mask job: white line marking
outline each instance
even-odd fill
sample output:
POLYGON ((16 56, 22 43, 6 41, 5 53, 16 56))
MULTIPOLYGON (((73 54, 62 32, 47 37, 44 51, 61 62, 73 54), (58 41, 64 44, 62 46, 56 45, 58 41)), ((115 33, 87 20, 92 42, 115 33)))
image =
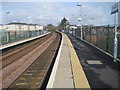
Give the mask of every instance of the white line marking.
POLYGON ((90 64, 98 64, 96 65, 101 64, 102 64, 102 62, 98 60, 87 60, 87 63, 90 64))

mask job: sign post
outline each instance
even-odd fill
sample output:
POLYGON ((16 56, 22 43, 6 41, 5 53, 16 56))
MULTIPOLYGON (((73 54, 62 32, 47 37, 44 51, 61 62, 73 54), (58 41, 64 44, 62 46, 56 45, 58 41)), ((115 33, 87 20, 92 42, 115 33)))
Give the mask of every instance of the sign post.
POLYGON ((119 0, 118 7, 118 25, 120 28, 120 2, 119 0))
POLYGON ((114 14, 115 18, 115 31, 114 44, 114 56, 113 54, 114 62, 118 61, 117 60, 117 53, 118 45, 117 32, 117 21, 118 17, 117 19, 118 6, 118 2, 116 0, 116 3, 112 6, 111 13, 112 14, 114 14))

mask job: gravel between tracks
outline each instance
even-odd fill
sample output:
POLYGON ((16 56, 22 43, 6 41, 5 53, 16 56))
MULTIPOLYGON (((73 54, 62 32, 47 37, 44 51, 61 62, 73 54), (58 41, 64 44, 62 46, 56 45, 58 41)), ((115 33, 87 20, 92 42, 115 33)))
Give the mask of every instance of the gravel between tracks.
POLYGON ((18 77, 19 77, 20 74, 24 72, 24 71, 29 65, 33 63, 35 59, 37 59, 38 56, 51 44, 54 40, 56 36, 54 33, 53 35, 50 39, 49 37, 47 41, 46 39, 46 42, 43 43, 33 50, 22 57, 16 61, 12 63, 4 68, 0 70, 1 73, 2 71, 2 80, 3 78, 2 84, 2 88, 6 88, 18 77))
POLYGON ((31 65, 23 72, 25 73, 22 73, 16 81, 9 87, 10 89, 13 88, 11 89, 15 88, 26 89, 24 88, 28 89, 32 89, 30 88, 34 89, 38 88, 42 89, 40 88, 45 88, 48 79, 53 66, 56 55, 59 48, 60 40, 60 36, 58 33, 55 39, 45 50, 31 65))

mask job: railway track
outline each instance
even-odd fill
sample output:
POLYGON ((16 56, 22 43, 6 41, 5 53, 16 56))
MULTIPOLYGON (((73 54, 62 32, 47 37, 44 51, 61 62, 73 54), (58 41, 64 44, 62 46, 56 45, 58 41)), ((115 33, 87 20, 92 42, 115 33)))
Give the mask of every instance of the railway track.
MULTIPOLYGON (((26 52, 26 54, 24 52, 24 55, 20 52, 16 54, 21 54, 23 55, 19 55, 19 58, 17 58, 10 63, 3 67, 2 68, 1 70, 3 71, 3 78, 2 76, 3 81, 2 84, 3 88, 34 88, 43 87, 43 83, 45 79, 46 75, 48 75, 49 67, 51 67, 52 60, 53 60, 59 46, 60 40, 60 34, 56 33, 53 33, 44 37, 39 40, 34 41, 34 43, 29 43, 29 45, 25 45, 26 47, 26 49, 31 47, 30 46, 32 45, 32 49, 29 50, 29 48, 26 52), (28 55, 25 55, 27 54, 28 52, 28 55), (18 64, 20 65, 15 65, 18 64), (13 83, 12 85, 10 84, 13 83), (31 52, 29 51, 31 50, 31 52), (31 82, 32 81, 34 82, 31 82)), ((24 51, 24 47, 20 47, 23 49, 20 51, 24 51)), ((14 56, 16 55, 14 54, 13 54, 14 56)), ((14 52, 16 51, 15 49, 14 52)), ((11 60, 10 58, 9 60, 11 60)))
POLYGON ((49 71, 52 63, 53 63, 53 59, 55 58, 55 54, 57 53, 57 50, 59 46, 60 42, 60 36, 58 33, 55 39, 49 47, 35 60, 36 61, 32 63, 27 69, 27 71, 26 69, 22 75, 21 73, 21 76, 8 88, 40 88, 44 87, 43 84, 47 82, 44 82, 46 77, 47 77, 49 71))
POLYGON ((2 57, 2 68, 3 68, 16 60, 17 60, 26 54, 34 49, 39 45, 46 41, 48 37, 49 38, 53 35, 51 34, 49 35, 48 35, 42 38, 36 40, 32 42, 27 43, 20 46, 16 47, 12 49, 8 49, 8 50, 2 52, 3 56, 2 57))

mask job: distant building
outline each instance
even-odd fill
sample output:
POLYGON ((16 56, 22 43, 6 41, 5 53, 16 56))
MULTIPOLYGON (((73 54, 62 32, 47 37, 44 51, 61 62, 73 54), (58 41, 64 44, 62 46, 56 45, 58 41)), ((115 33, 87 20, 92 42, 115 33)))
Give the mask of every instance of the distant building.
POLYGON ((70 30, 75 29, 77 29, 77 26, 71 25, 69 27, 70 30))
POLYGON ((0 30, 2 30, 3 29, 3 25, 1 23, 0 25, 0 30))
POLYGON ((74 25, 70 25, 69 28, 69 33, 72 33, 70 34, 75 33, 75 31, 77 28, 78 27, 74 25))
POLYGON ((16 31, 14 30, 18 31, 27 30, 27 28, 26 23, 13 22, 5 25, 4 24, 4 29, 7 31, 16 31), (26 26, 26 27, 25 28, 25 26, 26 26))
POLYGON ((40 25, 36 24, 33 24, 34 28, 34 30, 43 30, 44 27, 40 25))
POLYGON ((12 22, 12 23, 7 24, 2 27, 7 31, 30 31, 39 30, 43 30, 43 26, 41 26, 37 24, 29 24, 16 22, 12 22))

